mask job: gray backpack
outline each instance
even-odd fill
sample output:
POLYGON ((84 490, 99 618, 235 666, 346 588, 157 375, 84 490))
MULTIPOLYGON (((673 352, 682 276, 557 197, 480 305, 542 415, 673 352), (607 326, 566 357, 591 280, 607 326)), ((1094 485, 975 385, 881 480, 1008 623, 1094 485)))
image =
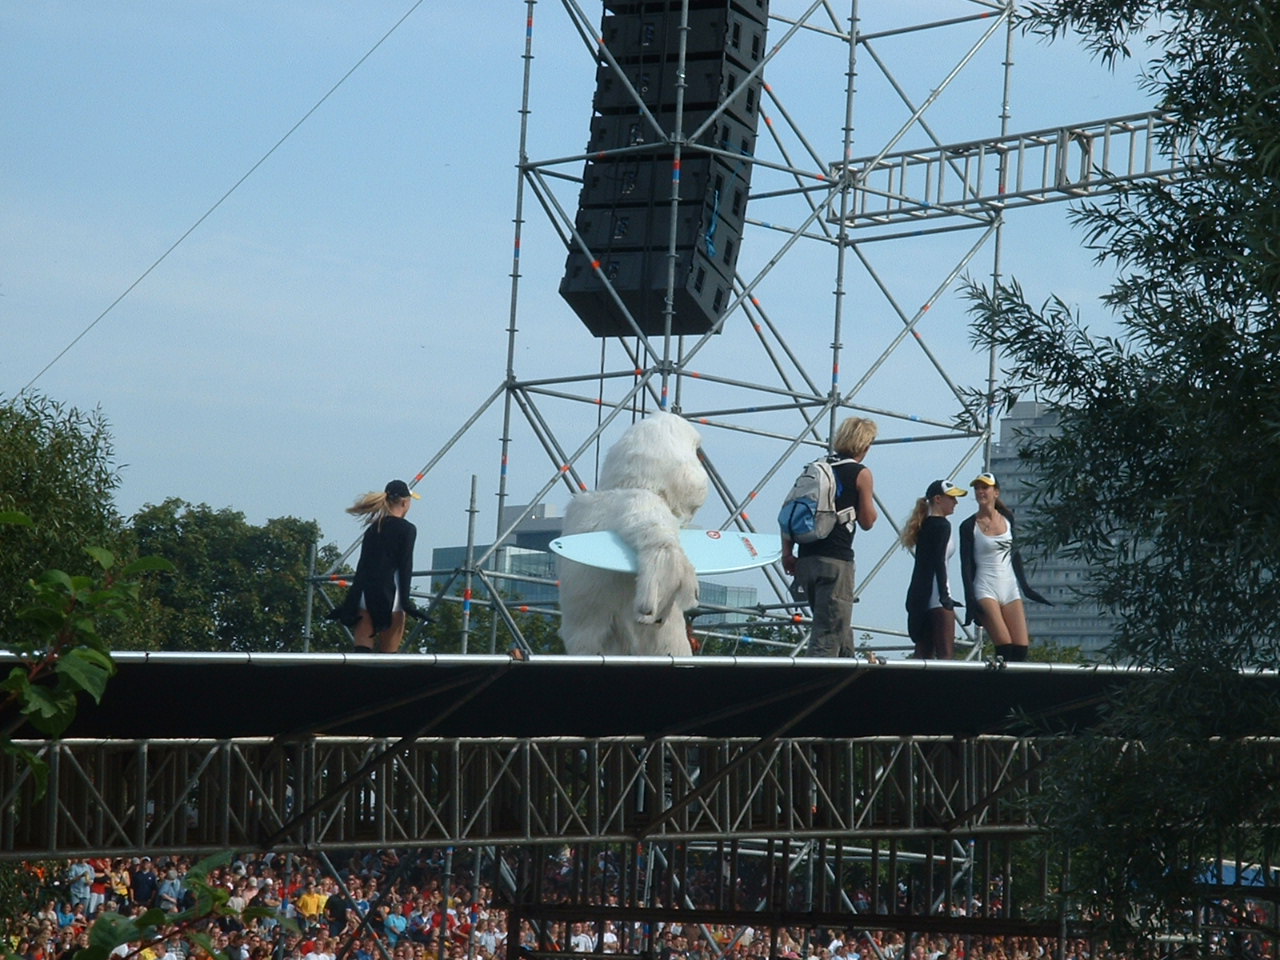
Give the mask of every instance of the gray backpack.
POLYGON ((794 483, 778 514, 778 522, 783 537, 798 543, 810 543, 827 538, 839 523, 851 528, 856 518, 856 508, 852 506, 838 511, 835 506, 836 499, 842 492, 842 487, 834 473, 834 466, 854 461, 835 455, 809 462, 794 483))

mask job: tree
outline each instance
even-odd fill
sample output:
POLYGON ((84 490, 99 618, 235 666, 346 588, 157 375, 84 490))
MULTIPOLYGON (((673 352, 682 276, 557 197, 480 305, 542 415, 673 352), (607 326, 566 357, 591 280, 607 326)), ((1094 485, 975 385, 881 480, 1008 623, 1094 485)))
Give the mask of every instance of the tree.
MULTIPOLYGON (((808 627, 800 623, 784 623, 779 621, 753 618, 744 623, 726 624, 722 628, 710 627, 706 629, 721 635, 707 637, 702 643, 700 654, 710 656, 735 656, 739 655, 789 657, 808 636, 808 627)), ((859 639, 859 652, 864 654, 868 646, 868 634, 859 639)), ((695 620, 695 626, 704 626, 695 620)))
MULTIPOLYGON (((291 518, 272 519, 260 528, 247 523, 241 513, 172 501, 142 510, 127 526, 116 511, 112 495, 120 484, 108 422, 99 409, 88 414, 38 394, 24 393, 0 403, 0 512, 20 513, 31 520, 30 526, 0 525, 0 586, 0 643, 10 646, 22 639, 16 613, 27 601, 22 583, 46 570, 61 570, 69 577, 92 576, 102 571, 85 546, 91 544, 128 564, 139 554, 163 556, 174 563, 176 571, 144 587, 144 602, 134 607, 128 618, 110 618, 100 625, 106 646, 118 649, 255 650, 301 650, 305 606, 308 552, 320 534, 316 524, 291 518)), ((313 643, 316 649, 345 649, 347 644, 340 628, 320 620, 313 643)), ((335 546, 324 546, 317 562, 324 568, 338 556, 335 546)))
POLYGON ((209 875, 214 869, 228 865, 233 855, 228 851, 207 857, 196 864, 184 875, 183 882, 189 893, 189 906, 173 914, 157 907, 149 909, 134 917, 106 913, 96 920, 91 931, 89 947, 76 954, 77 960, 108 960, 115 948, 123 944, 136 945, 127 957, 159 954, 166 939, 175 934, 198 955, 213 958, 229 956, 217 949, 214 937, 220 918, 235 918, 240 926, 252 925, 256 920, 274 918, 286 932, 300 933, 297 923, 291 918, 278 916, 276 907, 250 906, 238 911, 229 906, 230 889, 210 881, 209 875))
MULTIPOLYGON (((115 669, 103 628, 108 622, 129 620, 139 604, 143 573, 167 568, 165 561, 145 557, 120 568, 112 552, 94 545, 82 548, 98 570, 95 575, 71 575, 53 568, 28 581, 10 629, 6 649, 16 660, 0 683, 0 749, 20 755, 42 780, 47 770, 35 756, 12 743, 11 737, 26 724, 49 737, 59 737, 75 717, 80 693, 99 701, 115 669)), ((28 517, 19 512, 0 512, 0 530, 12 527, 33 536, 36 530, 28 517)))
POLYGON ((1031 440, 1025 451, 1038 473, 1037 520, 1029 532, 1043 549, 1080 557, 1092 567, 1091 593, 1120 619, 1111 657, 1161 671, 1114 702, 1100 727, 1066 747, 1043 779, 1043 813, 1053 848, 1071 855, 1062 896, 1114 921, 1116 936, 1139 937, 1219 911, 1223 892, 1205 881, 1205 863, 1219 856, 1273 864, 1280 849, 1280 794, 1274 788, 1277 759, 1251 737, 1280 734, 1280 704, 1251 685, 1243 671, 1280 662, 1280 514, 1280 275, 1280 11, 1272 4, 1239 0, 1045 0, 1028 6, 1027 28, 1053 38, 1075 31, 1105 60, 1125 57, 1138 37, 1153 51, 1142 80, 1175 124, 1169 147, 1195 145, 1196 175, 1171 182, 1140 183, 1073 214, 1100 262, 1115 264, 1121 275, 1102 302, 1115 314, 1120 333, 1099 337, 1059 298, 1035 307, 1016 282, 985 289, 971 285, 976 340, 1006 357, 1004 400, 1032 394, 1057 411, 1061 432, 1031 440))
POLYGON ((25 601, 21 585, 41 570, 59 569, 73 575, 91 572, 95 563, 82 549, 88 543, 113 551, 118 547, 122 527, 111 497, 119 484, 108 423, 99 409, 87 414, 38 394, 24 393, 0 402, 0 512, 19 512, 32 521, 31 527, 0 525, 0 642, 8 643, 14 636, 16 611, 25 601))
MULTIPOLYGON (((456 593, 431 605, 429 622, 408 621, 402 651, 414 653, 458 654, 462 652, 463 618, 463 605, 456 593)), ((482 600, 471 605, 468 625, 468 653, 489 653, 492 641, 495 653, 506 654, 518 645, 504 618, 493 610, 492 604, 482 600)), ((558 634, 559 618, 533 609, 522 609, 518 599, 507 596, 507 608, 525 643, 533 654, 564 654, 563 643, 558 634)), ((436 582, 432 587, 433 593, 438 594, 444 586, 436 582)), ((462 588, 456 583, 452 585, 457 592, 462 588)), ((428 605, 420 601, 420 606, 425 610, 428 605)))
POLYGON ((31 904, 42 904, 41 897, 48 899, 48 880, 66 867, 66 863, 59 861, 0 862, 0 934, 4 935, 2 942, 6 945, 17 942, 17 937, 25 926, 19 918, 25 913, 33 912, 31 904))
MULTIPOLYGON (((176 913, 154 907, 130 916, 105 910, 98 914, 90 930, 88 946, 73 952, 77 960, 108 960, 116 948, 129 944, 126 958, 160 956, 168 939, 176 935, 197 957, 226 958, 228 954, 217 949, 214 936, 223 918, 235 918, 239 927, 270 916, 287 932, 300 933, 296 922, 290 918, 278 916, 274 906, 251 906, 238 911, 230 905, 230 889, 210 881, 210 872, 231 862, 232 852, 223 852, 201 860, 185 873, 183 883, 189 894, 188 905, 176 913)), ((57 861, 0 865, 0 905, 7 911, 0 919, 0 931, 12 936, 12 943, 17 945, 19 933, 28 929, 21 914, 35 910, 44 899, 50 899, 49 878, 66 869, 66 863, 57 861)), ((7 957, 16 956, 11 952, 4 952, 7 957)))
MULTIPOLYGON (((173 574, 160 576, 149 596, 154 645, 167 650, 232 651, 301 651, 306 610, 309 551, 320 535, 317 523, 289 517, 270 519, 260 527, 247 522, 244 514, 226 507, 219 510, 171 498, 161 504, 144 506, 131 520, 131 533, 139 552, 163 557, 174 565, 173 574)), ((339 626, 318 617, 313 623, 312 649, 346 649, 349 642, 339 626)), ((316 566, 324 568, 336 561, 339 550, 330 543, 320 548, 316 566)))
MULTIPOLYGON (((96 574, 71 576, 58 569, 48 570, 27 581, 8 631, 7 651, 15 660, 0 683, 0 751, 19 757, 44 789, 49 770, 45 761, 10 738, 27 726, 49 737, 59 737, 75 717, 81 693, 98 701, 115 669, 105 638, 110 623, 132 620, 139 606, 144 572, 164 569, 168 565, 155 558, 145 558, 120 567, 111 551, 88 545, 83 551, 97 569, 96 574)), ((44 891, 45 881, 55 866, 51 861, 0 867, 0 932, 16 933, 7 921, 20 915, 18 907, 44 891)), ((0 531, 12 527, 13 542, 20 544, 24 536, 36 538, 35 527, 24 513, 0 511, 0 531)))

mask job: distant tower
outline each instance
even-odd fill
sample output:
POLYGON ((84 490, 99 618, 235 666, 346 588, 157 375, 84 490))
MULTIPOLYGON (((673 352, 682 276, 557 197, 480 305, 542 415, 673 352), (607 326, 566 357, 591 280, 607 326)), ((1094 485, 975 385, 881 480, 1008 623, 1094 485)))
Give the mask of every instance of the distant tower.
MULTIPOLYGON (((1034 603, 1026 603, 1029 630, 1033 644, 1052 644, 1062 647, 1077 647, 1092 660, 1111 642, 1116 621, 1094 604, 1079 600, 1074 593, 1085 585, 1088 570, 1083 563, 1023 547, 1022 552, 1028 566, 1028 577, 1032 585, 1054 603, 1052 607, 1034 603)), ((1023 523, 1033 514, 1028 489, 1037 482, 1027 463, 1019 459, 1019 452, 1028 438, 1053 434, 1057 431, 1057 418, 1041 403, 1020 401, 1000 420, 998 440, 992 449, 991 468, 1001 485, 1001 497, 1016 511, 1018 520, 1023 523)))

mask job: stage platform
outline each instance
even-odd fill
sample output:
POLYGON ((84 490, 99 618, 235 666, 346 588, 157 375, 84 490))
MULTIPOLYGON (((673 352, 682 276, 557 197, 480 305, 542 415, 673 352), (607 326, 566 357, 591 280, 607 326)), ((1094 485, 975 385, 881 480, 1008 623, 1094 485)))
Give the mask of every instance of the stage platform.
MULTIPOLYGON (((897 845, 974 843, 992 846, 993 864, 1038 829, 1024 800, 1037 792, 1046 759, 1070 736, 1095 724, 1111 695, 1148 674, 1103 666, 906 661, 870 664, 861 661, 776 658, 601 658, 476 656, 122 653, 101 704, 85 700, 65 737, 55 741, 20 730, 14 739, 45 764, 47 791, 21 755, 0 755, 0 859, 226 849, 335 850, 364 847, 663 843, 897 845)), ((1265 671, 1248 680, 1274 689, 1278 674, 1265 671)))
POLYGON ((91 739, 297 737, 315 736, 479 738, 612 737, 818 737, 1033 735, 1074 730, 1092 723, 1109 693, 1137 676, 1136 672, 1103 666, 1019 664, 998 668, 982 663, 903 660, 870 665, 862 661, 767 657, 733 658, 540 657, 525 661, 495 656, 118 653, 118 671, 99 706, 85 699, 66 737, 91 739))

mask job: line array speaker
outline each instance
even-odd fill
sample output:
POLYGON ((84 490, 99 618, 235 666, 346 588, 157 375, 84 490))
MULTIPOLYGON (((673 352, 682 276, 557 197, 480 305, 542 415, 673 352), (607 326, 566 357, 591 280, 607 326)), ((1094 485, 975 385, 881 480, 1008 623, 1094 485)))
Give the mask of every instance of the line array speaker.
POLYGON ((672 333, 701 334, 713 329, 729 301, 745 216, 763 80, 760 74, 750 76, 765 55, 767 0, 689 0, 683 66, 680 58, 681 0, 605 0, 600 36, 618 67, 600 58, 585 167, 574 229, 587 249, 572 241, 559 292, 595 337, 632 335, 628 312, 645 335, 661 334, 668 277, 674 272, 672 333), (685 139, 678 176, 673 162, 678 85, 684 80, 681 134, 685 139))

